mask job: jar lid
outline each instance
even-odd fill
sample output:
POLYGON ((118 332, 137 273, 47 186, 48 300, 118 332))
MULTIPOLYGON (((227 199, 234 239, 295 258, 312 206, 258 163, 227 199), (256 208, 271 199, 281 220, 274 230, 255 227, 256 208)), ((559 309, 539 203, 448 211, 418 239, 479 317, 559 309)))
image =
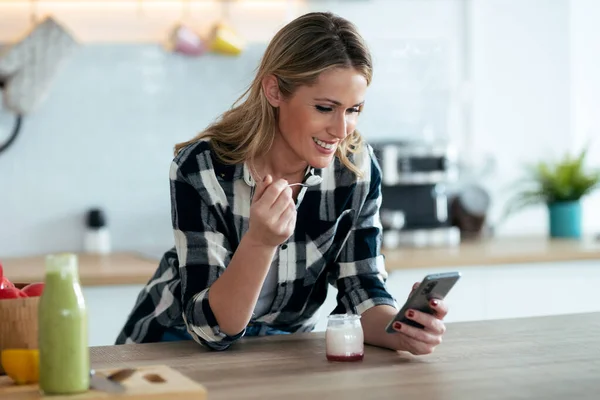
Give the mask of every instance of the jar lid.
POLYGON ((329 321, 330 320, 337 321, 359 320, 362 316, 358 314, 333 314, 328 316, 329 321))

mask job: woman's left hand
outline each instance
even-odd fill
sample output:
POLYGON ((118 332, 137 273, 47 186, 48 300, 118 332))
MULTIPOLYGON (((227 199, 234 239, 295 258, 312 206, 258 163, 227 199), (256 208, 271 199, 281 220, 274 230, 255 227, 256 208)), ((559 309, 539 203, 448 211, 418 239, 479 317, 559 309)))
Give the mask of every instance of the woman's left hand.
MULTIPOLYGON (((394 323, 393 328, 399 333, 395 339, 397 342, 396 350, 402 350, 407 351, 415 355, 420 355, 431 354, 435 349, 442 342, 442 338, 446 330, 443 319, 449 311, 443 300, 431 299, 430 306, 434 313, 430 314, 425 313, 415 310, 407 310, 406 315, 407 318, 424 326, 422 329, 399 322, 394 323)), ((413 291, 419 285, 418 281, 413 287, 413 291)))

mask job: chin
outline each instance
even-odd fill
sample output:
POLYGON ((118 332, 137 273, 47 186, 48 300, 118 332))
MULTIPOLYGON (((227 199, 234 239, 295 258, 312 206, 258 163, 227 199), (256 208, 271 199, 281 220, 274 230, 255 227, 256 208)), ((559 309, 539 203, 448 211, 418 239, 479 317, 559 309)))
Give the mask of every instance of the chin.
POLYGON ((311 167, 319 169, 323 169, 331 165, 336 155, 332 155, 328 157, 314 157, 307 161, 311 167))

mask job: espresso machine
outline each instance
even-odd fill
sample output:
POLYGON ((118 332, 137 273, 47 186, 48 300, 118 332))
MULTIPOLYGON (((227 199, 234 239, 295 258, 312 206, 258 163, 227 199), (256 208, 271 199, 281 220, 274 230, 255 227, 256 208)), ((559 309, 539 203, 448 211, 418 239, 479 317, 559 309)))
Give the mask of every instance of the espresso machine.
POLYGON ((457 154, 451 146, 446 144, 411 141, 389 141, 371 143, 382 170, 382 194, 381 217, 383 228, 383 244, 384 248, 412 247, 457 246, 460 242, 460 230, 452 225, 451 210, 449 199, 449 187, 458 180, 458 165, 457 154))

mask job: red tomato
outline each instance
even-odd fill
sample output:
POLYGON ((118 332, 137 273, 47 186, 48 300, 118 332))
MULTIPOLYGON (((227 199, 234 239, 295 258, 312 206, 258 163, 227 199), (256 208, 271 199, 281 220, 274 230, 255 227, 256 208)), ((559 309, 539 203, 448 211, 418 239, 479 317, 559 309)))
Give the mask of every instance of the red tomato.
POLYGON ((34 297, 41 296, 42 292, 44 288, 44 284, 43 282, 39 282, 37 283, 33 283, 28 285, 21 289, 21 290, 26 296, 30 297, 34 297))
POLYGON ((3 278, 0 278, 0 289, 7 288, 13 288, 15 287, 13 283, 9 281, 9 279, 5 277, 1 277, 3 278))
POLYGON ((28 296, 25 294, 20 290, 14 287, 10 287, 6 288, 0 289, 0 300, 6 299, 10 299, 23 298, 28 296))

